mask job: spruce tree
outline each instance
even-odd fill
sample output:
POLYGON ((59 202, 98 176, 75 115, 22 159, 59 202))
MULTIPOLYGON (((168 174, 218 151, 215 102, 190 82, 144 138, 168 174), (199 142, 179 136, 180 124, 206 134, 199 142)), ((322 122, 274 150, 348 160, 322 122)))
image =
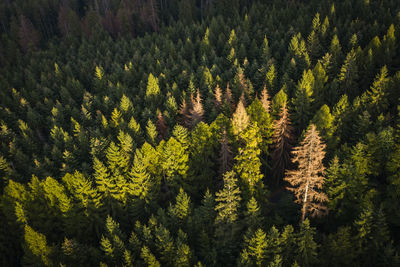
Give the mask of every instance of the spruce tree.
POLYGON ((218 213, 217 219, 216 217, 217 222, 221 221, 229 223, 236 221, 238 214, 239 203, 241 199, 240 194, 240 190, 237 184, 237 179, 234 172, 231 171, 224 174, 224 185, 223 189, 216 193, 216 197, 215 201, 217 202, 215 209, 218 213))
POLYGON ((232 121, 232 125, 233 133, 238 136, 249 124, 249 120, 250 120, 243 103, 242 99, 241 99, 238 104, 235 112, 233 115, 232 121))
POLYGON ((285 103, 281 110, 280 119, 274 122, 273 151, 271 156, 273 161, 273 175, 276 186, 280 184, 283 177, 286 169, 290 166, 290 154, 292 147, 293 138, 292 133, 292 128, 287 108, 285 103))
POLYGON ((324 183, 324 178, 323 176, 325 168, 323 165, 322 161, 325 155, 325 144, 322 142, 315 125, 311 124, 305 135, 305 137, 300 146, 294 148, 293 153, 294 157, 292 161, 294 164, 298 164, 297 169, 287 171, 285 179, 290 185, 289 190, 293 192, 296 198, 296 202, 302 205, 302 214, 301 221, 304 221, 309 212, 312 216, 321 215, 326 212, 326 207, 322 204, 328 200, 326 193, 320 192, 324 183))

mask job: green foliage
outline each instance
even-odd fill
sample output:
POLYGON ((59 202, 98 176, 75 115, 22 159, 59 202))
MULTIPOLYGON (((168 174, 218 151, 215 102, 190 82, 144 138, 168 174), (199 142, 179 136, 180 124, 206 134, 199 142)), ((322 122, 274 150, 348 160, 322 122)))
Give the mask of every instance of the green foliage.
MULTIPOLYGON (((195 1, 116 0, 98 1, 31 1, 0 1, 0 196, 0 266, 287 266, 399 266, 400 189, 399 114, 400 57, 398 48, 399 6, 397 1, 245 1, 241 0, 195 1), (282 179, 285 172, 291 173, 297 169, 290 163, 292 147, 302 140, 309 125, 314 124, 327 148, 319 163, 329 167, 320 169, 318 177, 326 177, 326 183, 316 186, 317 198, 328 196, 329 215, 292 227, 298 222, 298 208, 282 179)), ((323 155, 313 152, 308 158, 323 155)))
POLYGON ((25 234, 24 250, 25 252, 23 262, 27 265, 47 266, 51 266, 52 264, 50 257, 52 250, 47 244, 46 237, 42 234, 37 232, 28 225, 25 225, 25 234))
POLYGON ((229 223, 234 222, 237 218, 237 212, 241 198, 240 195, 240 190, 237 186, 237 179, 234 172, 231 171, 224 174, 224 185, 223 189, 216 193, 216 200, 217 204, 214 209, 218 212, 217 221, 225 221, 229 223))

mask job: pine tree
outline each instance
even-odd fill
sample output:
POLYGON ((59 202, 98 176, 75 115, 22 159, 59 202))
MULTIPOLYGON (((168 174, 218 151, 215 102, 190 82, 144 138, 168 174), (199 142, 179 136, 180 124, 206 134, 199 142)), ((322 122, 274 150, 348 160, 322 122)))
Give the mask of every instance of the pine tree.
POLYGON ((389 101, 387 98, 387 90, 390 79, 387 77, 388 73, 387 67, 385 65, 381 70, 379 74, 377 74, 368 94, 370 97, 370 104, 373 109, 376 109, 377 114, 379 114, 385 110, 387 110, 388 105, 389 101))
MULTIPOLYGON (((259 133, 261 136, 261 141, 259 146, 262 151, 264 155, 268 155, 268 146, 272 143, 273 127, 272 121, 269 113, 266 112, 261 101, 257 97, 247 109, 248 114, 252 123, 256 123, 259 128, 259 133)), ((267 160, 264 158, 264 163, 267 160)))
POLYGON ((151 198, 149 195, 152 184, 151 177, 147 170, 145 165, 143 162, 143 155, 140 150, 136 149, 133 165, 129 173, 129 176, 131 180, 130 185, 133 195, 139 197, 140 199, 144 199, 148 202, 151 198))
POLYGON ((301 223, 300 227, 300 231, 298 235, 297 242, 298 246, 297 257, 297 262, 299 262, 300 266, 314 266, 318 261, 318 255, 317 251, 318 245, 314 240, 315 228, 310 227, 309 220, 307 219, 301 223))
POLYGON ((219 172, 221 176, 231 169, 232 165, 233 156, 232 155, 232 151, 229 145, 229 141, 227 135, 226 129, 224 127, 220 141, 220 147, 221 145, 219 156, 219 164, 220 162, 219 172))
POLYGON ((286 93, 285 92, 286 85, 283 86, 283 87, 273 98, 271 110, 271 116, 272 114, 273 118, 277 118, 281 112, 283 106, 286 106, 288 102, 288 97, 286 93))
POLYGON ((270 105, 271 107, 270 98, 266 87, 265 85, 262 91, 260 99, 263 107, 266 113, 269 113, 270 111, 270 105))
POLYGON ((224 174, 224 185, 223 189, 216 193, 216 199, 217 204, 215 210, 218 212, 217 221, 221 221, 229 223, 236 221, 238 214, 239 203, 241 199, 240 194, 240 190, 237 186, 237 179, 234 172, 231 171, 224 174))
POLYGON ((25 225, 25 241, 23 247, 25 252, 23 261, 25 265, 42 266, 51 266, 52 263, 49 257, 52 252, 52 248, 47 245, 46 236, 42 234, 37 232, 28 225, 25 225))
POLYGON ((159 267, 161 266, 159 262, 146 245, 141 249, 141 253, 140 255, 141 257, 149 267, 159 267))
POLYGON ((176 201, 175 205, 170 204, 169 211, 169 212, 173 217, 175 221, 173 222, 177 223, 181 223, 185 221, 191 214, 191 203, 190 198, 182 188, 180 188, 179 191, 178 195, 176 197, 176 201))
POLYGON ((189 124, 190 128, 194 128, 198 122, 199 123, 202 119, 204 114, 203 106, 201 102, 202 101, 200 93, 198 88, 196 95, 196 98, 193 97, 193 95, 191 95, 191 107, 189 110, 189 116, 190 120, 189 124))
POLYGON ((238 136, 242 131, 246 129, 249 124, 250 119, 247 113, 242 100, 240 100, 237 106, 235 113, 233 114, 232 123, 233 133, 238 136))
POLYGON ((168 127, 164 118, 163 114, 159 110, 157 117, 156 127, 157 129, 159 140, 163 140, 166 136, 166 135, 168 128, 168 127))
POLYGON ((261 141, 261 138, 258 132, 258 128, 256 123, 250 126, 240 134, 240 138, 243 140, 244 146, 239 148, 238 154, 235 158, 236 163, 234 168, 240 176, 241 180, 252 193, 256 188, 256 186, 260 186, 259 182, 260 182, 263 177, 260 171, 261 163, 259 156, 261 152, 259 145, 261 141))
POLYGON ((151 72, 148 77, 148 79, 146 91, 146 99, 148 99, 151 101, 158 96, 159 96, 160 92, 158 81, 159 83, 158 78, 154 77, 154 76, 151 72))
POLYGON ((359 90, 356 82, 359 77, 357 64, 356 63, 356 52, 352 49, 347 55, 343 65, 342 66, 339 73, 338 78, 340 84, 341 92, 344 93, 348 94, 351 99, 358 95, 359 94, 359 90))
POLYGON ((257 266, 261 267, 262 266, 266 266, 267 262, 266 262, 268 246, 267 242, 267 238, 265 232, 260 229, 258 229, 250 239, 246 241, 246 246, 241 253, 240 258, 240 262, 245 265, 257 266))
POLYGON ((276 185, 279 185, 284 175, 285 171, 290 165, 290 154, 292 147, 291 143, 293 142, 292 131, 291 123, 286 105, 281 108, 280 119, 274 122, 274 128, 273 145, 274 149, 271 156, 273 161, 273 175, 276 185))
POLYGON ((217 85, 215 88, 214 93, 214 103, 218 111, 220 109, 223 103, 222 100, 222 91, 218 84, 217 85))
POLYGON ((36 48, 40 39, 39 33, 34 27, 31 21, 26 17, 22 14, 20 16, 19 41, 20 45, 23 49, 25 53, 26 52, 31 48, 36 48))
POLYGON ((277 73, 274 64, 271 64, 268 69, 267 74, 266 72, 265 82, 266 86, 270 92, 276 92, 275 90, 277 79, 277 73))
POLYGON ((262 219, 260 207, 257 202, 257 201, 254 197, 250 197, 252 198, 247 202, 247 209, 245 212, 245 219, 247 228, 247 232, 253 234, 257 228, 258 229, 262 224, 262 219))
POLYGON ((153 122, 149 119, 146 126, 147 139, 150 144, 155 145, 156 145, 157 137, 156 139, 158 132, 157 134, 157 129, 153 122))
POLYGON ((309 121, 312 114, 312 106, 313 100, 312 96, 314 87, 314 77, 311 70, 306 71, 308 72, 304 71, 303 76, 297 87, 293 101, 293 121, 299 131, 303 130, 307 125, 309 121))
POLYGON ((305 220, 307 213, 311 213, 312 216, 321 215, 326 212, 326 208, 322 203, 328 200, 327 196, 321 190, 324 183, 324 178, 323 176, 325 168, 323 165, 322 161, 325 155, 325 145, 320 139, 318 131, 316 129, 315 125, 311 124, 305 135, 305 139, 301 142, 301 146, 295 147, 293 153, 294 157, 292 161, 294 164, 298 162, 298 169, 287 171, 285 179, 290 185, 288 189, 294 193, 296 198, 296 202, 302 205, 302 215, 301 222, 305 220))

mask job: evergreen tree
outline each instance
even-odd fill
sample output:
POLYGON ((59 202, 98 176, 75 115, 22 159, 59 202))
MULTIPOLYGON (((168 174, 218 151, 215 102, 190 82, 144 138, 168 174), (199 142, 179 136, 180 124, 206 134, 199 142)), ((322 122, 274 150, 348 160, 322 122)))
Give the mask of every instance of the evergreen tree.
POLYGON ((235 112, 233 115, 232 121, 232 125, 233 133, 238 136, 242 131, 246 129, 246 128, 249 124, 249 120, 250 120, 243 103, 242 99, 241 99, 238 104, 235 112))
POLYGON ((261 152, 259 145, 261 138, 258 133, 258 128, 256 122, 254 125, 250 125, 247 129, 240 134, 240 137, 243 141, 244 145, 243 147, 239 147, 238 154, 235 158, 236 162, 234 168, 239 175, 244 185, 249 189, 252 194, 257 186, 261 185, 261 180, 263 176, 260 171, 261 163, 259 156, 261 152))
POLYGON ((299 262, 301 266, 312 266, 318 262, 318 255, 317 251, 318 245, 314 240, 315 228, 311 227, 308 218, 301 223, 300 227, 300 231, 297 238, 298 249, 297 250, 297 262, 299 262))
POLYGON ((265 233, 260 229, 259 228, 249 240, 245 240, 247 244, 246 243, 246 247, 241 253, 240 258, 240 262, 243 264, 257 266, 265 266, 267 262, 266 263, 268 245, 267 244, 267 238, 265 233))
POLYGON ((240 195, 240 190, 237 186, 237 179, 233 171, 231 171, 224 174, 224 185, 223 189, 216 193, 216 199, 217 204, 215 210, 218 212, 217 221, 223 221, 229 223, 236 221, 238 215, 237 212, 241 198, 240 195))
POLYGON ((293 102, 293 111, 292 115, 294 124, 295 124, 297 129, 301 131, 306 127, 310 119, 312 112, 312 105, 314 101, 312 97, 314 86, 315 80, 311 70, 306 71, 308 72, 304 71, 303 76, 301 80, 298 85, 293 102))
POLYGON ((286 105, 281 108, 280 119, 274 122, 274 130, 273 143, 274 149, 272 153, 273 167, 273 175, 276 185, 279 185, 281 180, 284 176, 285 171, 290 165, 290 154, 292 146, 291 144, 293 139, 292 134, 292 129, 290 120, 288 112, 286 105))
POLYGON ((232 151, 229 145, 229 141, 227 135, 226 129, 223 129, 222 135, 220 140, 220 144, 219 163, 220 163, 219 172, 221 176, 231 169, 232 165, 233 156, 232 155, 232 151))
POLYGON ((23 262, 28 265, 51 266, 52 262, 50 258, 52 252, 52 248, 47 245, 46 237, 42 234, 37 232, 28 225, 25 225, 24 229, 25 231, 25 240, 23 248, 25 252, 23 262))

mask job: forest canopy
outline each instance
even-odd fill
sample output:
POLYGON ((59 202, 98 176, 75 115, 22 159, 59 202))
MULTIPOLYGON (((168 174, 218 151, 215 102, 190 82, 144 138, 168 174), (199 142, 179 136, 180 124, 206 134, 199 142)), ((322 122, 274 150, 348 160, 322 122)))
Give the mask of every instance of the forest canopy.
POLYGON ((396 0, 293 1, 211 0, 44 0, 38 1, 6 0, 0 3, 0 266, 7 266, 341 266, 400 266, 400 3, 396 0))

